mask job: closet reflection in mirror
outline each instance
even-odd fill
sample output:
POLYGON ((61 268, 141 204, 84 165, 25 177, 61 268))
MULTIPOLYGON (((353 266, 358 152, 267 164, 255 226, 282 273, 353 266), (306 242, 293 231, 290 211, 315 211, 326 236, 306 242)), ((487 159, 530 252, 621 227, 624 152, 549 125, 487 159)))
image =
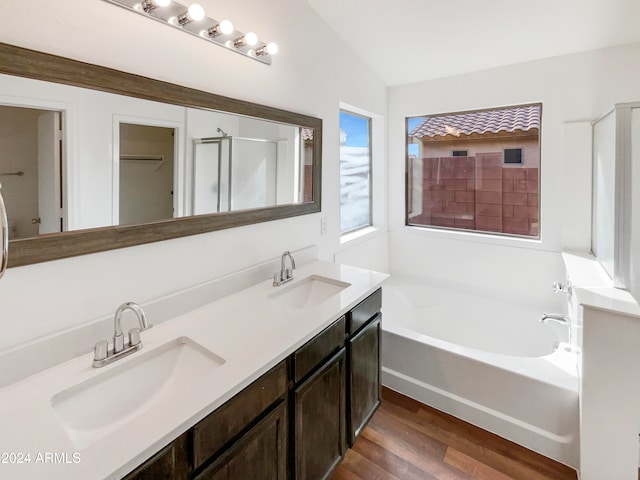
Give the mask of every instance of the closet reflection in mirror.
POLYGON ((124 123, 119 124, 119 193, 118 224, 123 225, 145 223, 173 218, 174 214, 173 195, 174 163, 174 130, 170 128, 124 123))
POLYGON ((257 209, 312 201, 313 129, 216 111, 185 107, 77 87, 0 74, 0 175, 10 221, 12 239, 30 238, 41 234, 118 225, 135 225, 194 215, 257 209))
POLYGON ((26 108, 0 105, 0 181, 2 185, 2 193, 7 208, 9 228, 9 239, 25 238, 43 234, 63 231, 63 225, 61 187, 61 160, 62 156, 61 139, 61 112, 31 108, 26 108))

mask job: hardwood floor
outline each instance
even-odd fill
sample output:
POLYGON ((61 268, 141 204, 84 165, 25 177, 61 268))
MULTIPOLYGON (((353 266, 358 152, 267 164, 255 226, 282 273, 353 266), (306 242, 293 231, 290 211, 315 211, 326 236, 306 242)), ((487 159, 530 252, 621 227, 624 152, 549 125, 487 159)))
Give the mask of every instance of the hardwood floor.
POLYGON ((570 468, 488 432, 383 387, 383 402, 357 441, 333 474, 330 480, 388 480, 441 479, 446 480, 469 479, 500 480, 514 479, 523 480, 552 480, 577 479, 576 472, 570 468))

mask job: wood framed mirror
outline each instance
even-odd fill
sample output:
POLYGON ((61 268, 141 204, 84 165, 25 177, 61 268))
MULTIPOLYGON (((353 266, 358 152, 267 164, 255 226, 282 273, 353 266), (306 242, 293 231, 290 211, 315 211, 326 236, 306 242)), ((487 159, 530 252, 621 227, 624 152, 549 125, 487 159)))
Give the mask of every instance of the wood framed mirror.
MULTIPOLYGON (((171 194, 176 190, 182 200, 174 202, 173 213, 165 214, 168 218, 124 224, 118 222, 116 192, 110 200, 112 217, 94 227, 89 220, 56 219, 62 231, 41 230, 35 235, 16 235, 9 245, 9 267, 25 265, 209 232, 234 227, 319 212, 321 203, 322 119, 222 96, 70 59, 0 43, 0 77, 13 81, 44 82, 57 88, 81 88, 83 93, 70 95, 84 98, 88 95, 115 95, 127 101, 159 102, 162 108, 185 108, 190 111, 184 118, 229 114, 246 123, 262 120, 272 123, 281 133, 266 147, 259 146, 262 155, 266 148, 276 151, 278 144, 284 141, 289 152, 293 151, 296 163, 290 170, 295 185, 286 187, 286 193, 270 187, 258 204, 255 199, 235 199, 231 192, 233 178, 238 179, 236 171, 258 171, 259 167, 242 159, 235 162, 245 167, 233 167, 230 159, 226 168, 218 161, 218 178, 229 179, 225 191, 222 184, 217 188, 216 207, 210 211, 196 206, 196 178, 203 174, 196 165, 196 152, 215 144, 221 153, 223 146, 232 144, 229 134, 215 122, 211 121, 205 134, 193 135, 189 129, 177 124, 173 132, 181 138, 174 143, 176 155, 182 157, 182 164, 176 162, 181 174, 176 174, 171 194)), ((117 159, 155 165, 164 162, 164 155, 129 155, 112 145, 105 162, 111 181, 117 185, 117 159)), ((95 153, 78 153, 76 147, 74 163, 77 171, 69 173, 69 168, 61 159, 60 196, 65 198, 66 187, 62 180, 72 176, 75 184, 84 185, 83 177, 75 175, 82 165, 87 171, 95 153)), ((278 169, 262 175, 275 185, 286 171, 274 153, 273 165, 279 164, 278 169)), ((244 141, 244 146, 239 143, 235 150, 253 151, 255 156, 256 145, 262 143, 241 134, 235 137, 244 141)), ((4 196, 5 184, 25 176, 6 178, 1 175, 14 173, 8 166, 0 173, 4 196)), ((74 201, 77 206, 91 204, 78 192, 74 201)), ((138 123, 125 116, 109 112, 111 118, 122 118, 124 123, 138 123)), ((173 123, 153 125, 158 130, 166 130, 173 123)), ((78 117, 78 110, 92 110, 76 103, 74 114, 78 117)), ((116 137, 126 137, 129 132, 121 129, 116 137)), ((44 223, 37 215, 32 222, 39 224, 44 223)), ((0 106, 3 93, 0 83, 0 106)), ((11 217, 11 206, 7 205, 8 212, 11 217)), ((68 217, 84 218, 80 214, 68 217)), ((76 133, 75 140, 82 136, 76 133)))

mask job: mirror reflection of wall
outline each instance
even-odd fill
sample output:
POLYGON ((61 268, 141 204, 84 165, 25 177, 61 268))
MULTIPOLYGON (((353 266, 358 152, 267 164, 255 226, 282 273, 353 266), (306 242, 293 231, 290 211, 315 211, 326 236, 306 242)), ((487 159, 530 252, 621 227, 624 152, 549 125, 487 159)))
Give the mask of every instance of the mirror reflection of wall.
POLYGON ((27 238, 46 233, 61 232, 63 227, 61 180, 62 155, 61 112, 55 111, 9 106, 0 106, 0 181, 2 185, 2 192, 7 208, 10 239, 27 238))
POLYGON ((146 223, 159 220, 174 218, 173 192, 174 166, 174 129, 154 126, 125 123, 120 123, 119 148, 120 155, 119 176, 119 225, 146 223))

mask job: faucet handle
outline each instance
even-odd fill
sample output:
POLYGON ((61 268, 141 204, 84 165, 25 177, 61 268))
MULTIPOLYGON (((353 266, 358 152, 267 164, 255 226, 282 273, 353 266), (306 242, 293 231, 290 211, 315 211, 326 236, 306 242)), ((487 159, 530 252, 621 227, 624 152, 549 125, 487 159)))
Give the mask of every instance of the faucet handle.
POLYGON ((569 297, 571 296, 572 292, 572 284, 570 280, 568 280, 567 283, 555 282, 553 282, 552 289, 554 293, 567 293, 569 297))
POLYGON ((135 346, 139 344, 140 344, 141 340, 140 339, 140 329, 138 328, 133 328, 128 331, 129 343, 130 346, 135 346))
POLYGON ((103 340, 96 343, 94 349, 94 360, 98 360, 97 361, 106 359, 108 355, 108 344, 107 340, 103 340))

